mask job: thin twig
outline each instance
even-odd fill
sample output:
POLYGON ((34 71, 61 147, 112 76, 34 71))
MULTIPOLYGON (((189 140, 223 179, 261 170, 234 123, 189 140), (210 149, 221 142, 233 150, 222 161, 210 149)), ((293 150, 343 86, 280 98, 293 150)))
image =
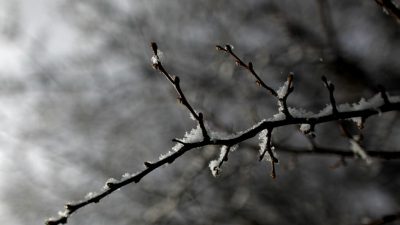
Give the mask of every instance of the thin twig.
POLYGON ((271 166, 272 166, 271 177, 275 179, 276 177, 275 167, 275 163, 278 163, 278 159, 274 156, 274 154, 272 150, 272 129, 267 129, 266 140, 267 140, 266 144, 259 157, 259 161, 260 161, 264 158, 266 153, 268 152, 270 158, 271 166))
POLYGON ((329 93, 330 102, 332 107, 332 112, 334 115, 338 113, 338 110, 336 105, 336 101, 334 96, 334 92, 335 88, 334 84, 327 80, 328 79, 324 76, 322 76, 322 80, 324 83, 326 88, 328 89, 329 93))
POLYGON ((178 98, 180 103, 184 105, 190 112, 191 114, 198 122, 202 131, 203 138, 208 141, 210 138, 204 124, 203 114, 201 112, 197 113, 195 111, 188 101, 180 87, 180 80, 178 76, 173 76, 169 73, 166 71, 159 58, 158 51, 158 47, 156 43, 152 41, 151 46, 154 54, 152 59, 153 67, 164 75, 170 82, 174 87, 179 97, 178 98))
POLYGON ((258 75, 254 70, 252 62, 250 62, 247 64, 242 61, 233 51, 232 47, 230 45, 226 45, 225 47, 218 45, 216 47, 217 50, 226 52, 228 53, 234 58, 237 65, 242 67, 248 70, 256 79, 256 83, 260 86, 264 88, 272 94, 273 96, 278 97, 278 95, 276 91, 265 83, 258 75))
POLYGON ((279 109, 283 112, 286 117, 291 118, 292 118, 287 105, 287 100, 288 96, 292 93, 294 89, 293 84, 293 73, 290 73, 287 79, 288 84, 287 85, 286 91, 282 95, 266 84, 259 76, 255 71, 252 62, 247 63, 249 64, 244 63, 244 61, 233 52, 233 48, 229 45, 225 45, 225 47, 220 46, 222 45, 217 45, 216 48, 218 51, 222 51, 227 53, 234 58, 237 65, 242 67, 249 71, 256 79, 256 84, 264 88, 278 100, 278 104, 282 107, 279 109))
MULTIPOLYGON (((235 136, 224 138, 219 138, 209 137, 204 125, 203 117, 201 113, 196 113, 193 108, 188 102, 180 87, 178 77, 172 77, 165 69, 161 63, 158 56, 158 49, 156 44, 152 42, 152 47, 154 55, 153 62, 153 67, 165 75, 174 87, 178 94, 182 104, 186 106, 194 118, 198 121, 203 133, 203 140, 191 143, 181 143, 182 147, 155 162, 145 162, 145 168, 137 173, 123 179, 119 180, 108 181, 100 193, 89 196, 85 199, 77 202, 72 202, 65 204, 65 210, 59 213, 58 218, 52 218, 47 220, 46 224, 50 225, 65 224, 70 216, 78 210, 92 203, 97 203, 105 197, 125 186, 132 183, 136 183, 140 182, 142 178, 146 176, 156 169, 164 165, 172 163, 186 153, 186 152, 210 145, 225 146, 232 146, 252 138, 262 131, 267 129, 271 131, 275 128, 290 125, 296 125, 310 123, 310 119, 314 125, 334 121, 359 117, 367 118, 371 116, 391 111, 400 111, 400 102, 392 102, 360 110, 356 110, 339 112, 333 110, 332 114, 320 116, 308 117, 289 117, 279 120, 264 120, 250 128, 239 133, 235 136)), ((262 82, 255 73, 250 65, 248 68, 264 87, 277 96, 277 93, 262 82)), ((226 51, 231 53, 235 57, 231 49, 227 47, 226 51)), ((331 101, 332 107, 336 107, 336 103, 331 101)), ((226 154, 222 159, 228 159, 226 154)), ((273 173, 275 173, 275 168, 273 163, 273 173)), ((241 60, 238 62, 243 66, 241 60)), ((274 160, 271 154, 272 162, 274 160)))

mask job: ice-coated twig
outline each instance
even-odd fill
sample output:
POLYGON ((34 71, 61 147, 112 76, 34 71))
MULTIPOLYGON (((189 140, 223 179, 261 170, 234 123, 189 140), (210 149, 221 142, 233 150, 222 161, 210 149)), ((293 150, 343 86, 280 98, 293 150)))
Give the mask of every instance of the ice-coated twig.
MULTIPOLYGON (((188 102, 180 87, 179 78, 171 76, 165 69, 160 61, 158 54, 158 48, 156 44, 152 42, 151 46, 154 54, 151 60, 154 68, 162 73, 170 82, 174 87, 178 94, 181 102, 190 112, 193 117, 198 121, 199 127, 195 131, 200 128, 203 136, 202 140, 195 138, 194 141, 182 141, 174 139, 180 146, 162 157, 157 161, 151 162, 145 162, 144 169, 134 174, 129 174, 120 180, 114 179, 108 180, 104 188, 99 193, 93 192, 82 200, 75 202, 69 202, 65 204, 65 210, 60 213, 57 218, 51 218, 47 220, 46 225, 52 225, 65 224, 73 213, 82 208, 90 204, 98 202, 115 191, 131 183, 137 183, 153 171, 164 165, 172 163, 186 153, 209 145, 220 146, 234 146, 254 137, 264 130, 271 131, 276 128, 291 125, 309 124, 313 126, 323 123, 348 119, 359 117, 364 118, 391 111, 400 111, 400 96, 393 96, 387 97, 392 101, 366 101, 361 105, 354 104, 346 107, 346 110, 333 110, 329 113, 325 112, 318 114, 311 114, 299 113, 294 117, 274 117, 270 119, 265 119, 248 129, 233 135, 226 137, 210 137, 205 127, 202 114, 195 112, 193 108, 188 102)), ((231 47, 227 47, 223 50, 228 52, 238 60, 238 64, 248 69, 256 78, 260 85, 267 89, 277 98, 278 94, 264 83, 253 70, 252 64, 246 65, 233 53, 231 47)), ((393 152, 384 156, 381 152, 375 154, 385 158, 393 156, 393 158, 399 157, 398 153, 393 152)), ((227 160, 227 153, 222 156, 222 161, 227 160)), ((267 152, 271 147, 271 143, 267 143, 267 152)), ((275 161, 274 156, 270 154, 272 161, 275 161)), ((332 103, 332 109, 336 106, 335 102, 332 103)), ((337 152, 337 154, 350 154, 346 153, 337 152)), ((274 162, 273 164, 273 173, 275 173, 274 162)), ((328 89, 333 92, 332 88, 328 89)), ((224 49, 219 46, 218 48, 224 49)), ((331 85, 326 86, 331 87, 331 85)))
POLYGON ((287 104, 287 100, 288 96, 292 93, 294 89, 293 82, 293 73, 290 73, 288 76, 287 80, 284 84, 277 92, 278 96, 277 95, 278 99, 279 111, 283 112, 286 117, 286 118, 290 118, 294 117, 290 114, 287 104))
POLYGON ((259 137, 263 140, 260 145, 261 148, 260 151, 259 161, 263 160, 265 156, 266 153, 268 153, 272 168, 271 174, 272 178, 276 179, 275 163, 278 163, 278 159, 275 156, 272 150, 272 142, 271 138, 272 134, 272 129, 267 129, 266 132, 262 132, 259 134, 263 137, 259 137))
POLYGON ((228 161, 228 156, 231 151, 235 150, 236 147, 232 148, 231 146, 222 146, 220 151, 220 155, 218 159, 214 160, 212 160, 209 164, 210 169, 214 177, 218 176, 220 174, 221 168, 224 162, 228 161))

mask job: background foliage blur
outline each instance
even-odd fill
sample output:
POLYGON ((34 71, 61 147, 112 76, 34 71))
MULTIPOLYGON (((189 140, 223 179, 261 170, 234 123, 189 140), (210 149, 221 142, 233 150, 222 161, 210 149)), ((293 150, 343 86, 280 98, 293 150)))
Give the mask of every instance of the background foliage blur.
MULTIPOLYGON (((233 132, 248 128, 258 121, 277 113, 275 100, 254 84, 254 80, 238 67, 225 55, 215 51, 215 44, 231 43, 246 62, 251 60, 265 82, 278 89, 290 71, 295 74, 295 91, 288 101, 289 105, 318 111, 330 101, 319 77, 326 74, 336 85, 338 103, 356 101, 361 97, 371 97, 376 91, 376 84, 383 84, 391 94, 399 94, 400 70, 400 26, 373 1, 349 0, 305 0, 301 1, 273 0, 226 1, 222 0, 189 1, 179 0, 85 0, 58 0, 16 1, 2 0, 0 4, 0 180, 0 224, 41 224, 48 217, 56 215, 66 201, 82 199, 89 191, 99 191, 109 177, 119 178, 123 174, 141 169, 144 161, 156 159, 172 147, 171 138, 180 137, 195 126, 185 109, 176 103, 174 91, 162 76, 151 68, 149 42, 156 41, 164 54, 163 63, 171 73, 180 75, 182 87, 193 106, 205 114, 205 118, 215 130, 233 132)), ((242 145, 230 158, 219 178, 212 178, 207 163, 219 154, 216 148, 208 148, 191 152, 167 167, 159 169, 136 185, 129 185, 95 205, 88 206, 72 216, 68 224, 352 224, 356 224, 400 210, 400 195, 399 162, 375 160, 370 167, 361 160, 348 160, 347 166, 330 169, 341 158, 334 156, 300 156, 278 152, 280 160, 277 181, 269 177, 269 164, 257 162, 257 150, 242 145)), ((367 150, 399 150, 399 119, 395 112, 367 120, 364 143, 367 150)), ((316 144, 348 150, 349 145, 335 123, 317 126, 316 144)), ((309 141, 294 127, 286 127, 274 132, 274 143, 282 147, 309 148, 309 141)))

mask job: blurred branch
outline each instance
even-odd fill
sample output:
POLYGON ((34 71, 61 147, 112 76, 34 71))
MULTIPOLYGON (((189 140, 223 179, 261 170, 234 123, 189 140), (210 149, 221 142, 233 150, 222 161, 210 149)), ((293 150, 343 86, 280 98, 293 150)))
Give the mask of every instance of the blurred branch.
POLYGON ((334 52, 341 52, 341 50, 337 40, 337 36, 332 19, 331 9, 327 0, 317 0, 317 2, 319 9, 319 13, 322 25, 326 35, 329 45, 333 48, 334 52))
MULTIPOLYGON (((278 152, 282 152, 299 155, 334 155, 347 158, 354 157, 355 155, 353 151, 350 151, 342 149, 338 149, 323 147, 315 147, 311 149, 305 148, 293 148, 286 146, 277 146, 277 150, 278 152)), ((377 150, 366 150, 366 152, 370 157, 383 159, 387 160, 400 159, 400 151, 377 150)))
POLYGON ((398 213, 386 215, 381 218, 374 220, 373 220, 370 222, 362 225, 382 225, 390 223, 395 221, 400 220, 400 212, 398 212, 398 213))
POLYGON ((396 21, 400 23, 400 10, 399 6, 395 4, 392 0, 375 0, 375 2, 383 8, 383 10, 396 19, 396 21))
MULTIPOLYGON (((93 203, 97 203, 105 197, 125 186, 131 183, 138 183, 141 179, 160 167, 164 165, 172 163, 187 152, 193 150, 209 145, 226 146, 228 151, 231 147, 254 137, 261 132, 267 130, 266 144, 266 148, 260 153, 262 159, 265 150, 270 154, 272 165, 273 166, 272 175, 275 176, 274 164, 276 161, 272 153, 271 140, 272 129, 290 125, 300 125, 305 124, 313 127, 318 124, 335 121, 360 117, 365 120, 371 116, 391 111, 400 111, 400 97, 387 97, 387 101, 383 99, 388 93, 378 94, 379 99, 373 98, 374 101, 368 102, 362 102, 362 104, 345 107, 340 105, 336 106, 336 102, 333 95, 333 85, 325 77, 324 82, 330 92, 330 98, 332 106, 331 111, 312 115, 303 113, 303 110, 288 108, 286 105, 286 97, 293 91, 292 80, 293 78, 291 74, 288 79, 282 87, 277 91, 266 85, 257 74, 254 70, 251 63, 246 64, 238 57, 233 53, 232 48, 228 45, 224 48, 217 46, 218 50, 227 52, 236 59, 239 65, 246 68, 257 79, 257 83, 266 89, 274 96, 278 99, 279 113, 272 118, 262 121, 248 129, 226 137, 215 135, 207 130, 201 113, 197 113, 189 103, 180 87, 180 82, 178 77, 170 75, 161 63, 158 53, 158 47, 155 42, 151 44, 153 52, 152 63, 154 68, 165 76, 177 92, 179 101, 190 111, 192 117, 197 121, 201 131, 202 139, 186 136, 199 134, 186 134, 183 140, 174 139, 177 143, 172 152, 170 151, 165 155, 161 156, 159 160, 155 162, 144 162, 145 168, 137 173, 128 175, 119 180, 111 178, 106 183, 100 193, 91 193, 82 201, 66 203, 64 211, 59 212, 59 218, 49 218, 46 223, 48 225, 65 224, 70 216, 79 209, 93 203)), ((223 161, 227 161, 228 152, 222 158, 223 161)))

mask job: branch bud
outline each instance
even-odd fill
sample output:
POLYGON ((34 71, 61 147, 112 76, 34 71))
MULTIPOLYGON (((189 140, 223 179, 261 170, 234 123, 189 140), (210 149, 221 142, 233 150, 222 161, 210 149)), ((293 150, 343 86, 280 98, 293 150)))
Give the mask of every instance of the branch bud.
POLYGON ((228 44, 226 45, 225 46, 225 50, 229 52, 232 52, 232 46, 228 44))
POLYGON ((147 161, 145 161, 144 164, 146 168, 148 168, 152 166, 153 164, 147 161))
POLYGON ((183 103, 183 99, 180 97, 177 98, 178 103, 182 104, 183 103))
POLYGON ((248 65, 248 66, 251 71, 255 70, 253 68, 253 66, 252 62, 249 62, 248 65))
POLYGON ((180 82, 180 80, 178 76, 174 76, 173 79, 176 84, 179 84, 180 82))
POLYGON ((216 45, 216 50, 219 51, 225 51, 225 50, 222 46, 218 45, 216 45))
POLYGON ((327 78, 324 76, 321 77, 321 78, 324 83, 326 84, 327 82, 327 78))

